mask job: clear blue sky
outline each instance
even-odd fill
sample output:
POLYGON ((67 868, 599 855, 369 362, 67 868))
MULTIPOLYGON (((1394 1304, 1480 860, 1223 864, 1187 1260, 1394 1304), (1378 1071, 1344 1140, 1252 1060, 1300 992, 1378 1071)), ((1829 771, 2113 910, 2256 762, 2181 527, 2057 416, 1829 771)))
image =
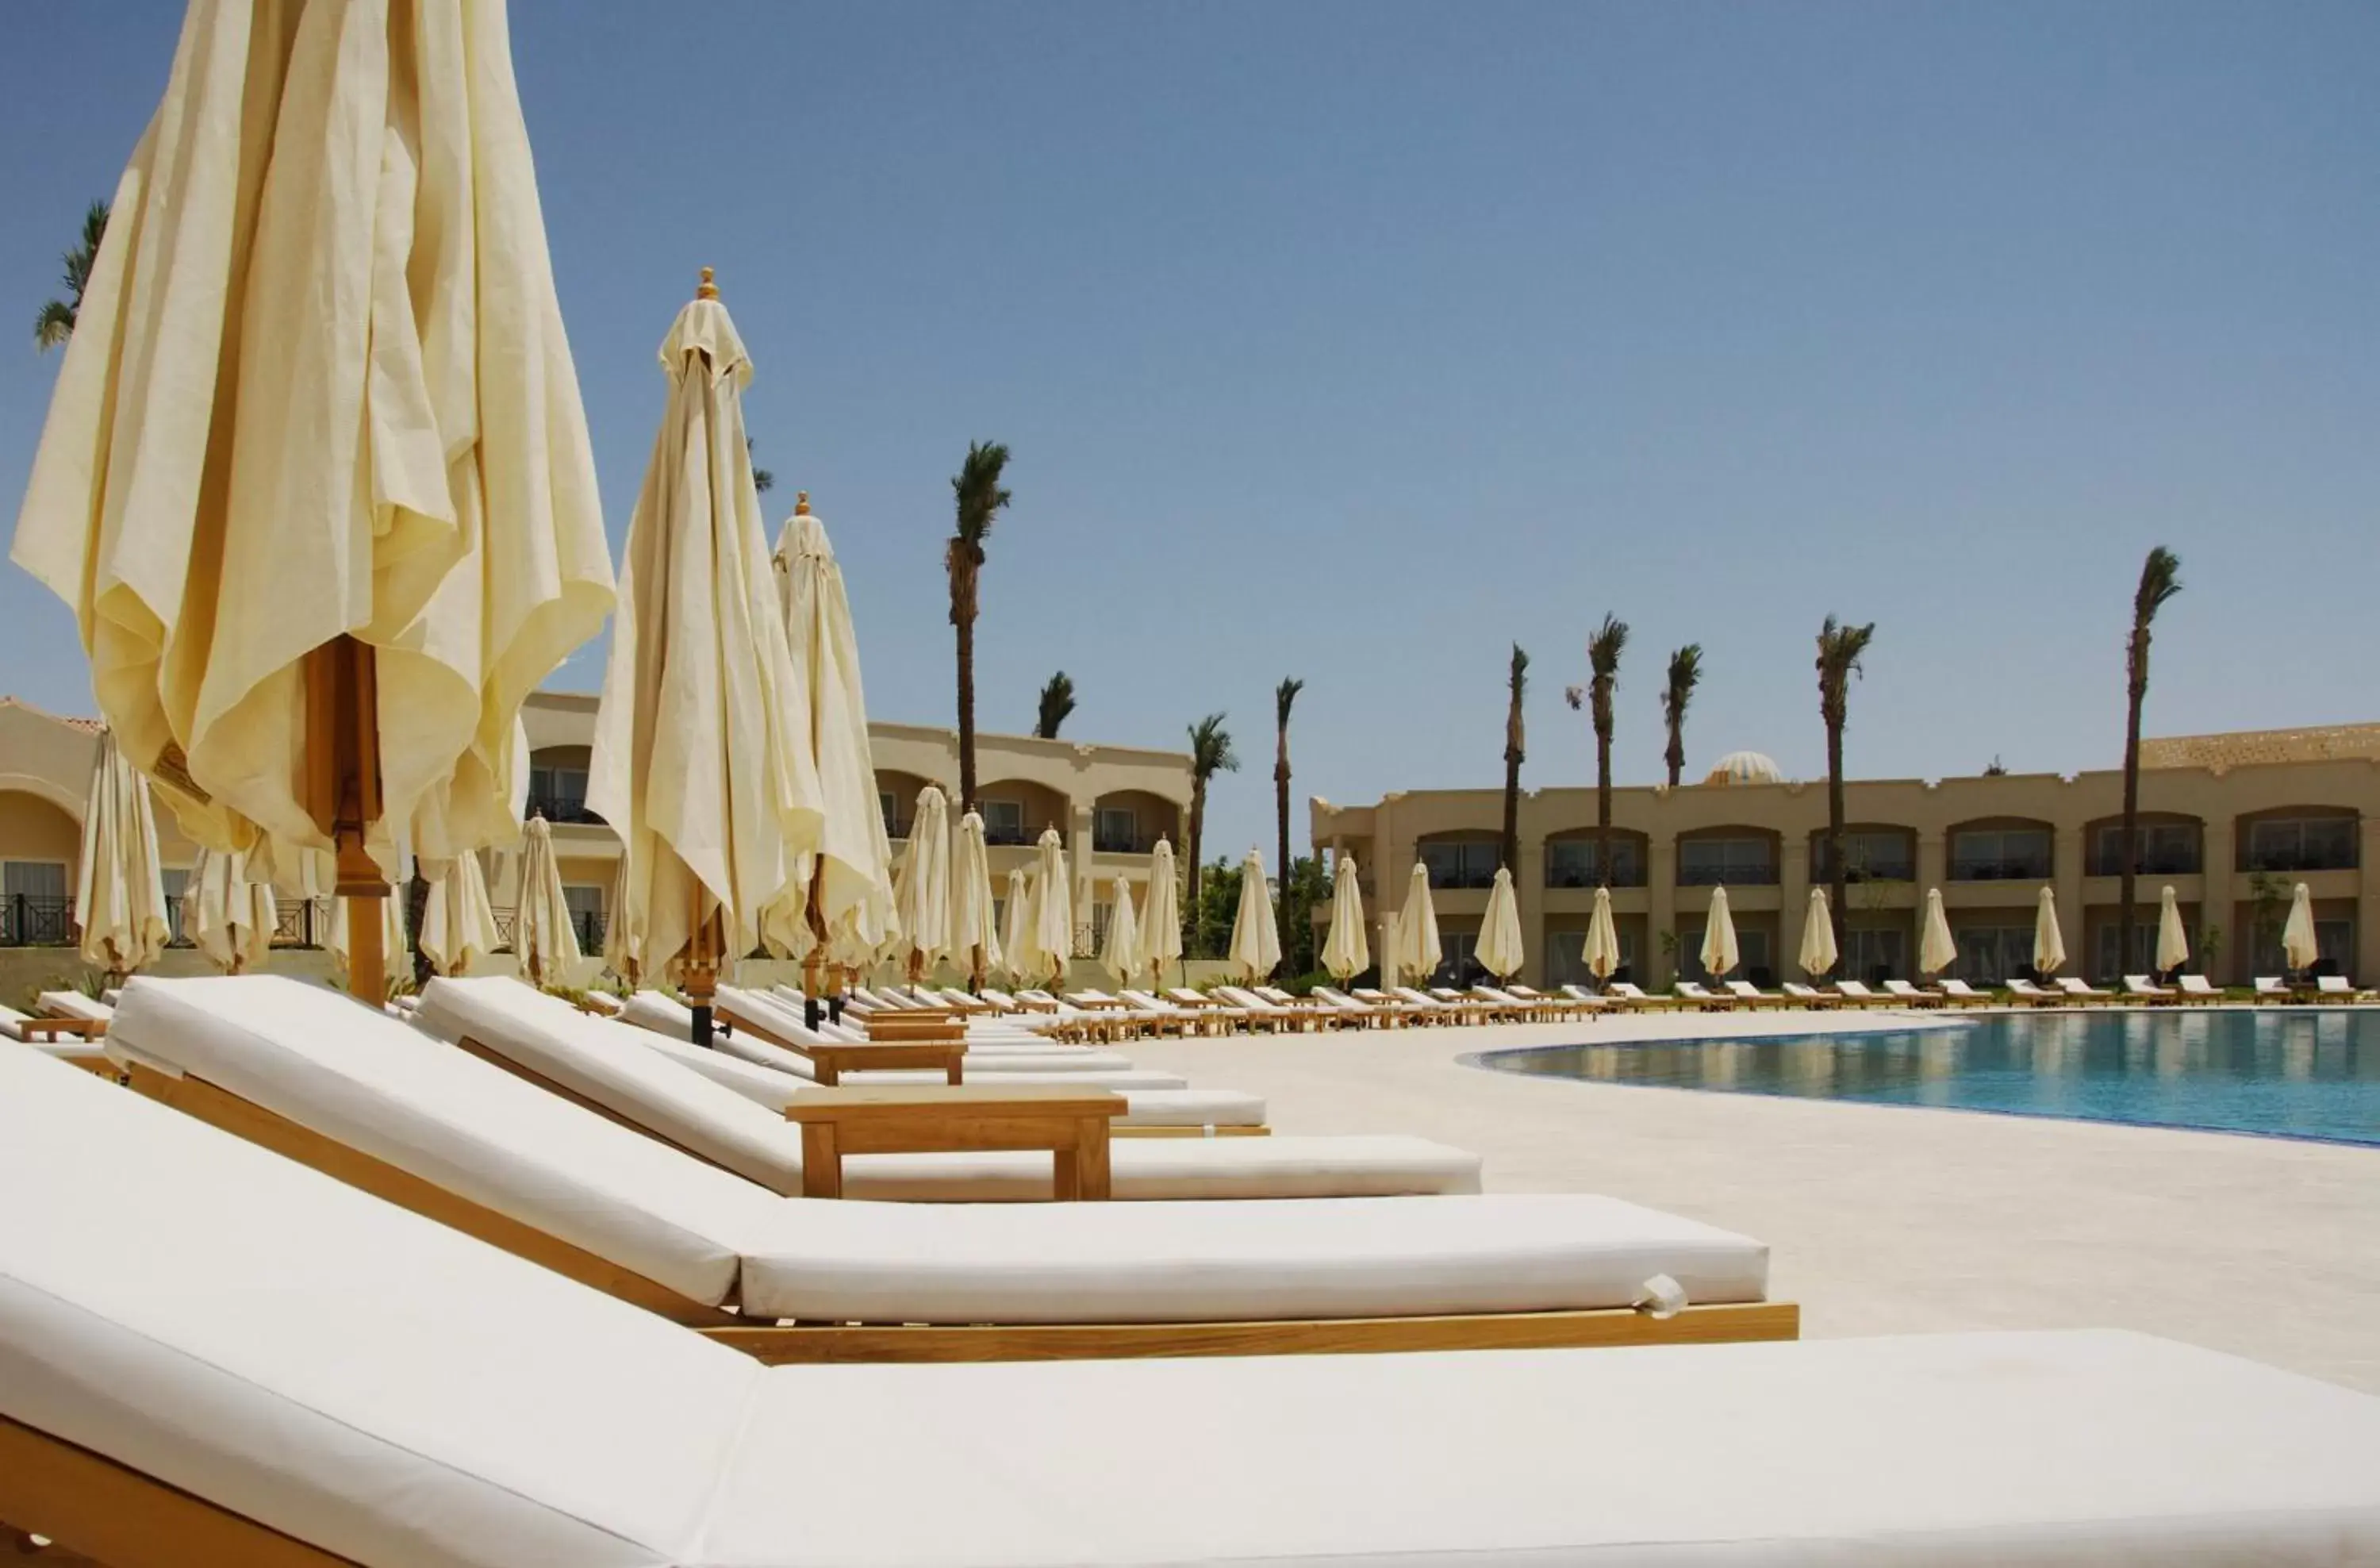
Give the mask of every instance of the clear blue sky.
MULTIPOLYGON (((1010 442, 1016 502, 992 539, 979 638, 981 723, 1026 729, 1038 682, 1061 665, 1077 681, 1079 737, 1177 746, 1189 718, 1227 710, 1246 766, 1218 796, 1213 847, 1270 841, 1270 687, 1285 673, 1307 678, 1294 729, 1297 793, 1361 800, 1390 787, 1499 784, 1505 649, 1517 638, 1535 656, 1529 785, 1589 780, 1592 747, 1560 697, 1605 610, 1632 623, 1616 767, 1623 783, 1659 776, 1658 672, 1669 648, 1700 639, 1708 674, 1690 724, 1691 766, 1750 746, 1803 777, 1823 773, 1810 639, 1828 610, 1879 625, 1849 734, 1854 772, 1895 776, 2114 766, 2120 755, 2122 635, 2131 578, 2151 543, 2179 550, 2188 588, 2160 624, 2149 725, 2155 733, 2380 718, 2380 6, 2346 3, 1641 5, 640 6, 518 0, 514 42, 557 269, 615 541, 625 529, 661 404, 654 346, 709 262, 759 362, 748 410, 783 511, 808 487, 844 554, 878 715, 946 723, 953 705, 941 557, 953 472, 970 437, 1010 442)), ((32 352, 29 327, 87 201, 108 192, 164 82, 179 7, 119 3, 22 7, 0 70, 0 496, 18 496, 57 359, 32 352)), ((20 572, 0 568, 0 688, 77 712, 91 704, 68 617, 20 572)), ((586 651, 556 681, 592 688, 601 652, 586 651)))

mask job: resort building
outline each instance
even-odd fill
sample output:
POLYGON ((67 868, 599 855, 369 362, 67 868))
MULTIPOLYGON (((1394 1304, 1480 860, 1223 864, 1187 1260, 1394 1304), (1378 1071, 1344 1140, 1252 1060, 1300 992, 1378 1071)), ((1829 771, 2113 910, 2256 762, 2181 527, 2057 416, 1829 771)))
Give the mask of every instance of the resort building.
MULTIPOLYGON (((1054 826, 1064 840, 1074 881, 1077 952, 1089 952, 1103 936, 1117 876, 1132 884, 1136 907, 1145 898, 1153 846, 1160 836, 1182 847, 1192 784, 1188 754, 978 733, 977 757, 995 895, 1004 896, 1008 870, 1030 863, 1040 833, 1054 826)), ((51 945, 71 942, 81 820, 101 731, 97 721, 54 716, 8 698, 0 698, 0 946, 51 945)), ((585 806, 597 699, 593 694, 538 692, 522 712, 531 753, 528 808, 550 820, 560 869, 586 951, 597 952, 621 846, 617 835, 585 806)), ((921 789, 932 783, 955 802, 959 758, 955 730, 877 722, 869 727, 880 803, 896 857, 904 848, 921 789)), ((161 807, 158 822, 167 896, 176 905, 195 850, 161 807)), ((487 857, 489 887, 501 927, 508 928, 519 874, 512 854, 495 851, 487 857)), ((297 946, 311 942, 302 904, 284 910, 282 941, 297 946)))
MULTIPOLYGON (((2294 884, 2309 886, 2322 958, 2342 975, 2380 978, 2380 723, 2313 730, 2252 732, 2143 741, 2135 954, 2152 950, 2162 888, 2174 887, 2198 967, 2223 983, 2281 971, 2279 936, 2294 884)), ((1847 945, 1841 974, 1867 979, 1911 975, 1925 889, 1939 887, 1961 954, 1953 973, 1976 983, 1997 982, 2030 966, 2038 888, 2052 887, 2072 972, 2109 980, 2119 966, 2121 772, 1846 782, 1847 945)), ((1826 782, 1788 782, 1767 757, 1737 752, 1697 784, 1613 789, 1610 893, 1621 950, 1633 978, 1655 985, 1696 977, 1710 889, 1725 884, 1743 957, 1741 974, 1765 985, 1794 978, 1811 886, 1828 883, 1826 782)), ((1309 804, 1315 850, 1354 855, 1372 922, 1402 905, 1413 862, 1428 865, 1449 975, 1471 957, 1500 857, 1503 795, 1494 789, 1396 792, 1368 805, 1309 804)), ((1596 792, 1590 785, 1526 791, 1521 798, 1515 884, 1528 958, 1523 980, 1543 986, 1585 978, 1580 954, 1599 875, 1596 792)))

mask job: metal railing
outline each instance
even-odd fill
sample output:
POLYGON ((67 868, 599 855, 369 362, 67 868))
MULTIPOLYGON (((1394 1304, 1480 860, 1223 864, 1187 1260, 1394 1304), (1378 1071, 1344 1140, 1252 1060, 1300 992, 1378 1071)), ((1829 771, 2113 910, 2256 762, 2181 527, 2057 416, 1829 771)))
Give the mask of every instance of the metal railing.
POLYGON ((1094 846, 1095 852, 1115 854, 1148 854, 1152 852, 1160 835, 1152 833, 1114 834, 1102 833, 1094 834, 1094 846))
POLYGON ((551 823, 604 825, 604 820, 586 808, 583 796, 541 795, 532 792, 526 800, 525 810, 528 815, 543 815, 551 823))
POLYGON ((327 901, 299 899, 276 903, 276 925, 272 941, 273 945, 311 948, 322 945, 321 937, 327 934, 331 916, 327 901))
POLYGON ((893 841, 905 841, 910 836, 914 824, 913 820, 889 817, 883 819, 887 838, 893 841))
POLYGON ((2244 869, 2251 872, 2296 872, 2351 869, 2356 868, 2356 858, 2352 845, 2272 851, 2251 855, 2244 869))
POLYGON ((1965 881, 2044 881, 2053 876, 2051 863, 2046 857, 1953 858, 1949 868, 1949 880, 1965 881))
POLYGON ((67 946, 76 941, 72 898, 65 895, 15 893, 0 896, 0 946, 67 946))
POLYGON ((1030 835, 1023 828, 1012 829, 987 825, 986 841, 988 845, 1019 846, 1035 843, 1038 835, 1030 835))
MULTIPOLYGON (((2202 857, 2195 851, 2171 851, 2157 853, 2143 850, 2135 857, 2135 872, 2140 875, 2197 875, 2203 871, 2202 857)), ((2088 857, 2085 874, 2095 877, 2109 877, 2121 875, 2121 855, 2119 850, 2095 851, 2088 857)))
MULTIPOLYGON (((571 915, 571 925, 582 956, 600 956, 607 927, 606 915, 601 911, 579 910, 571 915)), ((500 940, 500 950, 516 952, 516 938, 518 913, 516 906, 491 906, 500 940)))
POLYGON ((1675 884, 1682 887, 1776 885, 1779 880, 1775 862, 1758 866, 1709 866, 1680 867, 1675 884))

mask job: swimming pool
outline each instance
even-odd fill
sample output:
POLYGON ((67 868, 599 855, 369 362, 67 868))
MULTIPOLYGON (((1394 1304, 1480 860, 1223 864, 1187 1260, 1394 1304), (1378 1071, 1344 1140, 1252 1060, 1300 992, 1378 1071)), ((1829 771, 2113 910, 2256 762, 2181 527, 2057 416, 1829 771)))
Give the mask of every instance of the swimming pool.
POLYGON ((1477 1063, 1500 1071, 1601 1082, 1960 1109, 2380 1145, 2380 1009, 2265 1008, 1991 1015, 1962 1027, 1729 1040, 1564 1045, 1484 1053, 1477 1063))

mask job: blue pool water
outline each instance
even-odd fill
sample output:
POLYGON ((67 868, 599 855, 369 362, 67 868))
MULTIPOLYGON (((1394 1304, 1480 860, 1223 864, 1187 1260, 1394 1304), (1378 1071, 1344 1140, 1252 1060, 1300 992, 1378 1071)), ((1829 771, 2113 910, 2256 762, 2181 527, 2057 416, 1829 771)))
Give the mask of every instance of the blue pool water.
POLYGON ((2263 1009, 1991 1015, 1960 1027, 1760 1039, 1569 1045, 1486 1053, 1480 1064, 1501 1071, 1600 1082, 1973 1110, 2380 1145, 2380 1009, 2263 1009))

